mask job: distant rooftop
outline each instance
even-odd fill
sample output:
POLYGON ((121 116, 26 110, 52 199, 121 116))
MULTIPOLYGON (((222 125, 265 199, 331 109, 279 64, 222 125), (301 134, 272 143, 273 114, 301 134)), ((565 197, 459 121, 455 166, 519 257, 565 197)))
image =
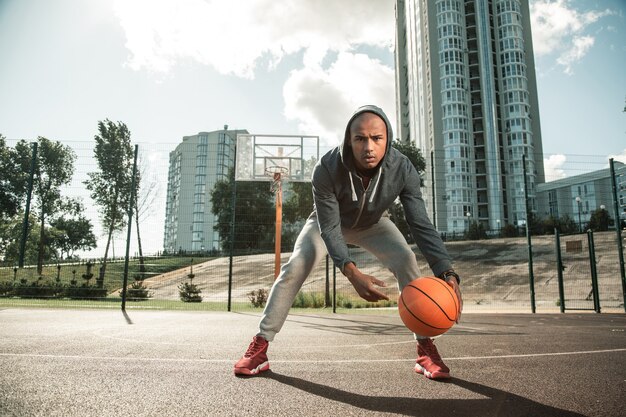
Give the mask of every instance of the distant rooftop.
MULTIPOLYGON (((599 170, 577 175, 556 180, 545 183, 537 184, 537 191, 546 191, 564 187, 572 186, 587 182, 598 180, 610 177, 610 167, 605 169, 599 170)), ((614 161, 614 166, 616 173, 626 174, 626 165, 618 161, 614 161)))

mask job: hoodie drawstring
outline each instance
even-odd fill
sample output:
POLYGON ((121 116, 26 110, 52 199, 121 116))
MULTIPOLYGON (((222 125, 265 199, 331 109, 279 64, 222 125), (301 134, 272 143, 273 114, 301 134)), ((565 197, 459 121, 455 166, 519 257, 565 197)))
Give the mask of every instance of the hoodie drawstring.
POLYGON ((350 181, 352 194, 352 201, 358 201, 357 195, 356 194, 354 185, 353 181, 352 172, 349 172, 350 181))
MULTIPOLYGON (((378 176, 371 194, 369 201, 369 203, 372 203, 377 190, 380 179, 382 175, 382 166, 379 171, 378 176)), ((352 172, 349 172, 349 176, 350 180, 352 196, 352 201, 358 201, 354 185, 353 180, 352 172)))
POLYGON ((379 182, 382 175, 382 167, 380 167, 377 180, 376 182, 370 198, 368 203, 372 203, 373 200, 376 193, 379 182))

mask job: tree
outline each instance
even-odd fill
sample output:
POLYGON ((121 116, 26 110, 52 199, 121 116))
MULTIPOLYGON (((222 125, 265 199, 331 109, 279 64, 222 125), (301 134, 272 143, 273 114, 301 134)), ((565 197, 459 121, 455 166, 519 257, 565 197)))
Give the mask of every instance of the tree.
POLYGON ((37 213, 40 234, 38 245, 37 270, 38 274, 42 273, 45 251, 44 247, 50 245, 46 240, 46 220, 53 217, 59 212, 64 210, 70 202, 61 196, 61 187, 68 184, 72 178, 76 156, 73 150, 69 147, 58 142, 54 142, 39 136, 33 186, 33 193, 36 204, 35 209, 37 213))
POLYGON ((545 221, 539 217, 536 213, 530 212, 528 214, 528 222, 531 235, 541 235, 545 234, 545 221))
POLYGON ((466 239, 471 240, 475 240, 486 239, 487 235, 483 224, 477 221, 472 221, 470 224, 466 233, 466 239))
POLYGON ((426 162, 419 148, 417 148, 413 142, 406 142, 398 140, 394 140, 392 143, 392 146, 409 158, 410 161, 420 175, 424 174, 426 167, 426 162))
POLYGON ((504 226, 501 230, 502 237, 503 236, 509 238, 516 237, 520 236, 519 235, 519 231, 518 227, 517 227, 512 224, 508 223, 504 225, 504 226))
POLYGON ((565 234, 571 234, 578 233, 579 227, 577 222, 573 218, 566 214, 558 219, 558 229, 560 233, 565 234))
POLYGON ((283 204, 283 210, 285 222, 293 224, 306 220, 313 210, 314 201, 313 200, 312 187, 310 182, 293 182, 289 184, 290 186, 290 196, 283 204))
POLYGON ((589 223, 587 227, 593 231, 607 231, 609 227, 611 221, 608 210, 600 208, 601 209, 594 210, 591 214, 589 223))
POLYGON ((52 234, 53 235, 52 244, 60 253, 60 257, 66 259, 73 259, 75 250, 85 250, 95 248, 97 244, 96 238, 93 232, 93 227, 90 220, 80 214, 75 218, 70 218, 63 216, 57 218, 51 221, 50 224, 54 230, 52 234))
MULTIPOLYGON (((4 244, 0 253, 1 257, 5 265, 17 265, 20 254, 20 249, 23 231, 22 227, 23 219, 23 213, 18 213, 18 215, 0 225, 0 234, 3 236, 4 244)), ((39 256, 40 225, 37 221, 37 216, 31 213, 29 222, 32 226, 28 228, 28 233, 26 239, 24 258, 27 264, 35 264, 39 256)), ((57 259, 57 254, 52 244, 44 245, 44 251, 43 258, 45 262, 57 259)), ((46 226, 46 236, 54 236, 54 232, 50 228, 46 226)))
POLYGON ((134 211, 139 257, 139 271, 141 279, 145 278, 144 274, 146 271, 144 261, 141 237, 140 232, 140 223, 153 209, 155 200, 158 193, 158 181, 154 175, 148 177, 148 164, 144 162, 143 158, 139 158, 135 181, 135 188, 134 211))
POLYGON ((0 222, 5 221, 17 214, 24 202, 30 169, 30 159, 31 154, 29 145, 23 140, 17 143, 14 149, 7 146, 5 137, 0 134, 0 222))
MULTIPOLYGON (((267 183, 242 181, 236 184, 236 196, 235 211, 236 217, 235 226, 234 249, 239 250, 261 249, 264 242, 273 239, 275 223, 274 195, 270 190, 267 183)), ((234 180, 234 170, 231 169, 229 181, 218 181, 211 193, 212 213, 217 216, 218 221, 214 228, 219 234, 222 247, 228 249, 231 241, 232 195, 234 180)))
POLYGON ((283 228, 281 242, 281 250, 291 250, 299 234, 299 231, 310 214, 313 210, 314 205, 311 182, 293 182, 289 184, 289 191, 284 194, 289 197, 283 203, 283 228))
POLYGON ((98 288, 103 286, 109 249, 114 232, 123 230, 126 224, 125 215, 130 201, 132 181, 133 152, 130 139, 130 131, 124 123, 120 122, 115 123, 107 119, 98 122, 98 130, 99 134, 95 136, 96 145, 94 150, 94 154, 98 167, 98 171, 88 173, 89 179, 84 182, 93 199, 99 207, 100 217, 103 226, 107 233, 107 241, 102 263, 97 281, 98 288))
POLYGON ((13 236, 6 231, 12 228, 16 216, 18 216, 24 204, 28 183, 29 174, 30 170, 31 152, 29 144, 24 141, 18 142, 14 148, 8 147, 4 136, 0 134, 0 259, 4 259, 7 248, 15 238, 19 240, 21 235, 13 236))

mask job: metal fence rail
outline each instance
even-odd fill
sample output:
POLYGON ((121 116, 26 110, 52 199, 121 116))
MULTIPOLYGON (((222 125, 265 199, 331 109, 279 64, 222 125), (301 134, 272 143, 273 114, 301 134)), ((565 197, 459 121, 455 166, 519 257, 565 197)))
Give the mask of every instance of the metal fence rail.
MULTIPOLYGON (((176 257, 158 256, 145 258, 147 273, 139 274, 139 261, 135 258, 130 260, 128 308, 201 308, 242 310, 252 308, 250 292, 270 289, 274 279, 274 255, 270 251, 266 253, 239 255, 232 257, 232 268, 229 256, 201 257, 176 257), (180 287, 183 283, 193 283, 201 292, 202 302, 197 305, 181 302, 180 287), (142 275, 147 297, 135 297, 131 284, 142 275), (179 268, 165 273, 153 272, 175 263, 179 268)), ((506 309, 531 311, 526 240, 521 237, 470 241, 454 241, 446 244, 457 270, 463 279, 462 288, 466 310, 479 309, 506 309)), ((117 308, 121 303, 120 291, 123 279, 123 259, 109 261, 105 292, 98 292, 94 284, 99 265, 98 261, 50 265, 44 268, 44 275, 38 275, 34 267, 0 269, 0 305, 43 305, 46 301, 83 306, 117 308)), ((563 304, 568 309, 594 309, 588 240, 586 234, 561 236, 560 244, 563 267, 564 301, 559 294, 558 264, 555 243, 556 236, 535 236, 533 240, 536 303, 538 311, 554 310, 563 304)), ((345 277, 324 260, 317 265, 302 289, 302 293, 296 301, 300 307, 331 307, 333 298, 337 307, 357 308, 376 306, 360 300, 345 277)), ((619 263, 615 234, 611 232, 594 233, 600 307, 604 309, 623 309, 619 263)), ((388 284, 385 290, 392 301, 398 296, 397 285, 394 276, 366 251, 354 246, 351 250, 354 258, 364 272, 378 277, 388 284)), ((416 249, 422 275, 431 275, 429 267, 416 249)), ((282 253, 284 263, 290 254, 282 253)))

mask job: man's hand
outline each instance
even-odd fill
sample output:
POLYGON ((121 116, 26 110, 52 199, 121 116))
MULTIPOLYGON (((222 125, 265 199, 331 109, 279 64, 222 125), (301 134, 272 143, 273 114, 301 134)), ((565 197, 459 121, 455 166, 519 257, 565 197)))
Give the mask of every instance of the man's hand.
POLYGON ((458 299, 459 303, 457 318, 456 323, 459 323, 461 316, 463 306, 463 302, 459 284, 456 278, 457 277, 452 276, 448 278, 447 283, 455 292, 458 299))
POLYGON ((348 279, 355 289, 361 298, 371 302, 376 302, 382 300, 389 300, 388 296, 376 289, 375 286, 382 287, 386 287, 386 283, 372 276, 364 274, 358 269, 354 263, 349 263, 344 265, 343 273, 348 279))

